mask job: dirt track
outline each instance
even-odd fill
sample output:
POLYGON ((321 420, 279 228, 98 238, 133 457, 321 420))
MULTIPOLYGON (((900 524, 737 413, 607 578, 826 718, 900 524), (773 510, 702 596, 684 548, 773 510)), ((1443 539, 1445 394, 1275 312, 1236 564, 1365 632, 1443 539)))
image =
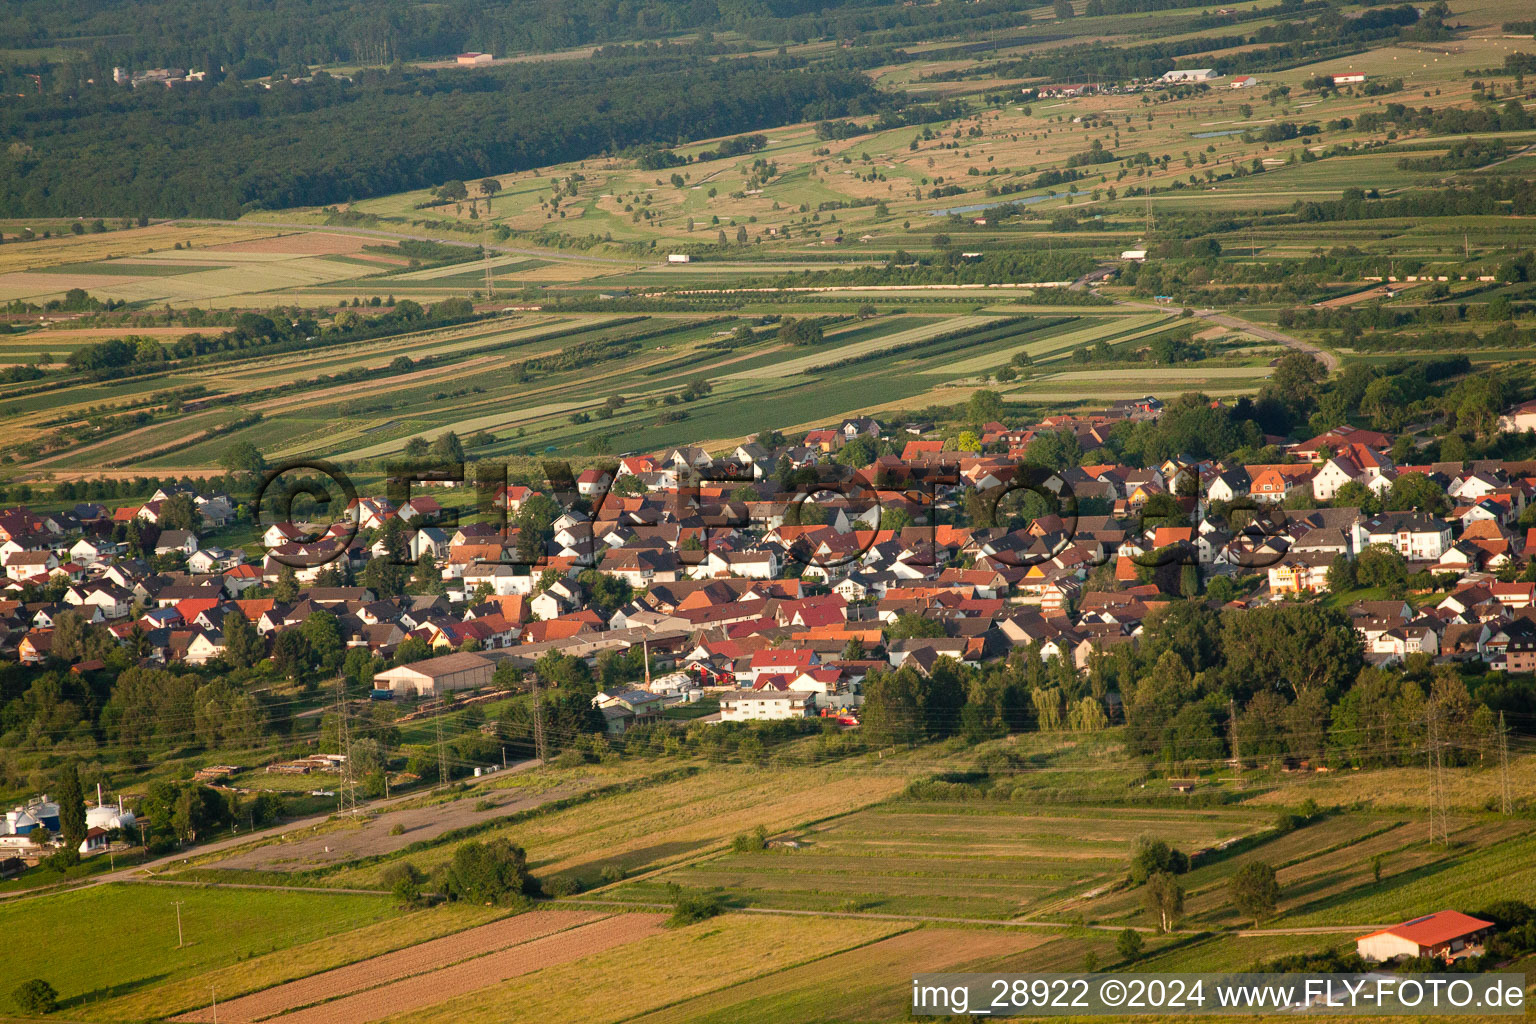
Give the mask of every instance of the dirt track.
MULTIPOLYGON (((208 866, 221 869, 249 869, 273 871, 297 871, 351 860, 359 856, 387 854, 422 840, 433 839, 447 831, 528 809, 568 796, 583 789, 582 783, 566 783, 535 791, 515 787, 477 793, 478 799, 463 798, 451 802, 389 811, 354 828, 332 829, 286 842, 252 847, 208 866), (485 810, 475 810, 482 800, 492 805, 485 810), (397 824, 404 830, 398 834, 390 834, 397 824)), ((513 767, 513 771, 537 762, 527 762, 513 767)))
POLYGON ((277 1024, 363 1024, 441 1003, 463 994, 480 990, 545 967, 568 962, 658 933, 665 916, 628 912, 522 943, 510 948, 334 1000, 271 1019, 277 1024))
MULTIPOLYGON (((560 931, 601 920, 600 912, 556 911, 525 913, 429 941, 221 1003, 217 1008, 218 1018, 227 1022, 251 1022, 353 993, 360 992, 548 936, 560 931)), ((175 1020, 195 1022, 212 1021, 212 1007, 181 1015, 175 1020)))

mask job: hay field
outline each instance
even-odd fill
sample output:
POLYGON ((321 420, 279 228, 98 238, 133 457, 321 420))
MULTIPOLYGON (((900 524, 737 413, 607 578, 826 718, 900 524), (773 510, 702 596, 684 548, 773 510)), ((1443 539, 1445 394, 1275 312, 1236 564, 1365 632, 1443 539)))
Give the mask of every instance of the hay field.
POLYGON ((610 1024, 710 991, 723 989, 872 942, 909 927, 900 922, 873 922, 728 914, 686 927, 667 931, 539 970, 479 992, 442 1001, 426 1010, 403 1012, 387 1018, 393 1024, 420 1024, 448 1020, 463 1024, 545 1024, 552 1021, 582 1021, 588 1024, 610 1024), (594 979, 613 979, 613 983, 594 983, 594 979))
POLYGON ((1211 845, 1259 830, 1261 820, 1250 813, 1229 810, 1172 812, 1153 809, 1040 809, 993 803, 974 805, 898 800, 796 833, 801 849, 726 854, 688 864, 645 881, 621 887, 618 893, 640 902, 655 899, 666 882, 729 893, 756 906, 800 910, 833 910, 1002 920, 1048 916, 1060 905, 1119 880, 1132 839, 1146 833, 1186 846, 1211 845))
POLYGON ((832 1015, 847 1021, 887 1021, 901 1019, 909 1007, 911 976, 916 973, 969 970, 1003 970, 997 962, 1025 963, 1031 951, 1050 940, 1049 933, 1018 931, 971 931, 930 927, 905 932, 819 960, 686 1000, 637 1018, 634 1024, 782 1024, 786 1021, 812 1021, 832 1015))
MULTIPOLYGON (((593 920, 594 915, 577 912, 557 911, 522 915, 517 920, 525 927, 515 945, 478 955, 468 935, 445 938, 434 956, 456 956, 455 963, 403 977, 396 973, 400 961, 413 956, 411 949, 396 955, 395 961, 374 971, 367 963, 356 965, 357 976, 340 979, 322 977, 309 979, 294 991, 274 993, 272 1001, 255 1003, 258 1014, 279 1006, 306 1005, 275 1017, 282 1024, 363 1024, 401 1016, 454 999, 473 999, 475 993, 529 974, 558 971, 561 965, 597 956, 614 947, 626 948, 660 932, 662 915, 625 914, 593 920), (361 991, 346 989, 365 977, 384 983, 361 991), (314 1005, 294 1004, 293 999, 324 999, 314 1005)), ((236 1020, 256 1019, 247 1015, 236 1020)))
POLYGON ((204 247, 271 237, 275 234, 274 230, 256 225, 178 225, 165 224, 96 234, 62 235, 30 242, 13 242, 8 234, 6 244, 0 246, 0 275, 71 264, 95 262, 170 250, 178 243, 200 250, 204 247))

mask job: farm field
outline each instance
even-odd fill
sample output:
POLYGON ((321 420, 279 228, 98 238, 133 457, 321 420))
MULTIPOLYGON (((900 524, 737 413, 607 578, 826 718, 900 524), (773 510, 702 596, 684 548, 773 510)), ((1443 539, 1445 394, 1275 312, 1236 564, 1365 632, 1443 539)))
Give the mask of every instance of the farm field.
MULTIPOLYGON (((527 849, 529 870, 540 877, 569 877, 594 885, 605 869, 614 868, 631 874, 689 858, 722 846, 736 835, 761 825, 776 833, 883 801, 901 789, 908 776, 898 763, 878 770, 785 768, 767 772, 745 766, 712 766, 683 779, 598 798, 573 807, 486 831, 480 838, 504 836, 527 849)), ((375 886, 389 859, 380 863, 328 872, 322 884, 343 888, 375 886)), ((450 856, 450 847, 436 847, 407 855, 420 869, 430 870, 450 856)))
POLYGON ((800 910, 835 910, 977 919, 1046 918, 1079 906, 1083 896, 1111 885, 1123 877, 1126 852, 1137 835, 1149 834, 1196 849, 1233 841, 1265 827, 1261 816, 1236 810, 1205 811, 1109 810, 1104 808, 1036 809, 991 804, 976 806, 898 800, 792 834, 800 848, 745 854, 725 853, 619 888, 614 895, 642 902, 658 899, 666 882, 729 894, 753 906, 800 910))
MULTIPOLYGON (((553 1020, 581 1020, 597 1024, 620 1021, 707 992, 724 989, 873 942, 911 927, 900 922, 835 920, 729 914, 687 927, 661 932, 605 950, 594 950, 586 955, 480 991, 439 1002, 428 1010, 408 1010, 385 1018, 392 1024, 450 1019, 469 1024, 540 1024, 553 1020), (589 985, 587 978, 628 976, 626 985, 589 985), (632 972, 634 964, 647 964, 646 971, 632 972)), ((610 920, 638 917, 629 913, 610 920)))
POLYGON ((637 1024, 776 1024, 787 1020, 806 1021, 834 1018, 851 1021, 883 1021, 900 1019, 910 1004, 909 987, 913 973, 971 970, 1036 969, 1041 946, 1052 941, 1049 934, 1017 932, 976 931, 928 927, 907 931, 809 963, 682 1001, 636 1018, 637 1024), (829 1005, 828 992, 836 992, 835 1007, 829 1005))
MULTIPOLYGON (((556 970, 563 964, 601 954, 611 947, 627 947, 659 932, 660 915, 626 914, 603 918, 577 912, 557 911, 519 916, 494 939, 468 933, 443 939, 433 950, 412 949, 392 956, 387 963, 364 963, 261 994, 243 1006, 237 1006, 233 1020, 247 1021, 274 1014, 284 1024, 365 1024, 443 1003, 535 972, 556 970)), ((213 1020, 211 1009, 207 1015, 187 1015, 181 1020, 213 1020)))
POLYGON ((406 916, 384 896, 171 887, 119 883, 49 896, 41 903, 29 900, 0 904, 0 925, 10 930, 26 928, 44 906, 51 916, 47 943, 17 943, 6 953, 6 977, 15 978, 47 977, 71 1012, 88 1013, 92 1004, 131 994, 144 987, 200 977, 235 961, 275 953, 385 921, 397 924, 406 916), (176 901, 180 903, 184 948, 177 949, 176 901))

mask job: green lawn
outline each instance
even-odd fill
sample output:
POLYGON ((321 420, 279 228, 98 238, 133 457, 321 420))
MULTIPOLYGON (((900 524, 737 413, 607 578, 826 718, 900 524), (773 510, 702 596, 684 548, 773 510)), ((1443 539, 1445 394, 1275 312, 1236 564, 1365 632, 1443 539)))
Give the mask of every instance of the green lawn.
POLYGON ((29 978, 42 978, 55 987, 66 1009, 125 994, 144 987, 191 976, 246 959, 400 915, 389 899, 357 895, 124 884, 114 884, 0 906, 0 928, 12 937, 4 957, 4 992, 29 978), (178 950, 175 902, 179 901, 185 947, 178 950))

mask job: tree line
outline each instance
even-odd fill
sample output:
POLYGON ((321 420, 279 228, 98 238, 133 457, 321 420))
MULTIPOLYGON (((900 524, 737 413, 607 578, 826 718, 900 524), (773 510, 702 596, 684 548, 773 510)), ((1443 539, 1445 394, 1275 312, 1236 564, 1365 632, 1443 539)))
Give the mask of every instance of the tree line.
POLYGON ((880 94, 866 77, 851 72, 810 70, 785 57, 704 64, 674 58, 650 58, 461 72, 406 71, 362 72, 349 81, 320 74, 306 84, 280 83, 269 90, 237 84, 130 90, 103 85, 84 87, 70 95, 27 97, 0 108, 0 130, 13 142, 0 158, 0 211, 7 215, 143 214, 232 217, 252 209, 323 205, 580 159, 642 143, 672 143, 830 117, 872 113, 904 103, 902 97, 880 94))

